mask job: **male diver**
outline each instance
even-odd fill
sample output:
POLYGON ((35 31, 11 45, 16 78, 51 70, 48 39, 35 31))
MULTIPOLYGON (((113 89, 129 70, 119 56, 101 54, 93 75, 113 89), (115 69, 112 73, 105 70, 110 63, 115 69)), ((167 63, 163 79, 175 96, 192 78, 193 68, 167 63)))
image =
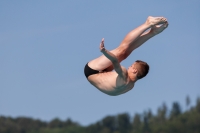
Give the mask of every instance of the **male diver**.
POLYGON ((114 96, 122 94, 127 92, 133 88, 136 81, 144 77, 148 74, 149 69, 149 65, 145 62, 140 60, 135 61, 128 69, 120 65, 120 62, 127 58, 131 53, 134 50, 140 46, 149 39, 154 36, 160 33, 169 26, 166 18, 162 17, 155 17, 149 16, 145 22, 141 25, 127 34, 119 46, 113 50, 109 51, 105 48, 104 44, 104 40, 103 38, 100 44, 100 50, 103 54, 103 55, 87 63, 84 70, 85 75, 90 83, 102 92, 109 95, 114 96), (114 69, 116 71, 111 71, 114 69))

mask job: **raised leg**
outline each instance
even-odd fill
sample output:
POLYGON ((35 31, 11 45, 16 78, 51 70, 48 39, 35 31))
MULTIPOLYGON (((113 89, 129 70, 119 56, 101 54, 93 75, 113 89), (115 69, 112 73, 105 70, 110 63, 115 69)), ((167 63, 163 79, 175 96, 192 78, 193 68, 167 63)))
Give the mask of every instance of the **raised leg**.
POLYGON ((127 50, 126 51, 125 58, 129 56, 132 51, 140 46, 145 42, 151 38, 152 37, 161 32, 166 28, 168 24, 166 18, 162 17, 153 17, 149 16, 146 22, 146 23, 135 29, 128 33, 120 45, 120 47, 125 47, 123 48, 127 50), (148 27, 146 29, 150 28, 152 29, 144 33, 144 31, 141 33, 141 31, 140 32, 142 26, 144 27, 148 27), (140 36, 137 36, 137 32, 138 32, 142 34, 140 34, 140 36))
MULTIPOLYGON (((133 46, 128 49, 127 50, 125 56, 124 54, 124 58, 126 58, 130 55, 132 51, 140 46, 148 40, 154 36, 160 33, 165 29, 168 27, 168 22, 167 22, 162 25, 152 26, 151 30, 150 30, 146 32, 141 35, 140 36, 138 39, 133 42, 132 42, 131 46, 133 46)), ((108 71, 112 71, 113 70, 113 66, 111 64, 109 67, 104 70, 108 71)))
MULTIPOLYGON (((130 42, 131 43, 124 42, 126 43, 122 42, 121 45, 128 48, 126 48, 126 53, 125 58, 129 56, 133 50, 137 48, 147 41, 148 40, 156 35, 160 33, 165 29, 168 27, 168 23, 167 21, 165 22, 161 25, 156 25, 152 26, 150 30, 146 32, 145 32, 141 35, 138 37, 139 38, 135 40, 130 42)), ((132 37, 128 35, 125 37, 128 38, 128 39, 132 37)), ((126 41, 125 39, 124 41, 126 41)))
MULTIPOLYGON (((152 37, 153 33, 151 36, 150 32, 145 34, 144 32, 148 29, 156 25, 166 23, 166 19, 162 17, 148 17, 145 23, 128 33, 124 39, 119 46, 115 49, 110 51, 111 52, 117 57, 120 62, 126 58, 128 57, 133 50, 141 45, 147 40, 152 37)), ((88 64, 91 68, 97 70, 101 71, 107 69, 105 70, 110 70, 112 69, 112 64, 110 60, 108 59, 103 55, 91 61, 88 64), (110 67, 111 65, 111 68, 108 67, 110 67)))

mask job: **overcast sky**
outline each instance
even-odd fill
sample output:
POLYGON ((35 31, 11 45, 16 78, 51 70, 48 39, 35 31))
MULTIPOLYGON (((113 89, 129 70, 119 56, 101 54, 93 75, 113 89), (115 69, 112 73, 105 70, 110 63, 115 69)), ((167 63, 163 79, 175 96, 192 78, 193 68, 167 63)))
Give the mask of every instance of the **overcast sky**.
POLYGON ((0 76, 0 115, 13 117, 24 116, 47 121, 51 120, 56 117, 65 120, 69 118, 83 125, 87 125, 95 122, 108 115, 114 115, 127 112, 132 116, 136 113, 142 113, 150 108, 155 115, 158 107, 165 102, 170 109, 174 100, 180 103, 183 110, 185 109, 185 99, 187 95, 191 97, 191 105, 195 105, 196 99, 200 94, 200 25, 200 1, 196 0, 168 1, 162 1, 157 0, 145 2, 140 0, 128 0, 124 1, 120 0, 110 1, 74 0, 42 0, 26 1, 20 0, 16 1, 12 0, 1 0, 0 3, 0 76), (83 70, 86 63, 91 60, 101 55, 99 51, 99 44, 102 38, 105 38, 105 45, 108 50, 112 50, 118 46, 128 32, 145 22, 146 18, 149 16, 163 16, 168 18, 169 26, 165 31, 151 39, 143 45, 137 49, 124 61, 120 64, 128 68, 134 61, 138 59, 146 61, 150 66, 150 72, 145 78, 137 82, 134 89, 125 94, 117 96, 109 96, 99 91, 88 82, 84 75, 83 70))

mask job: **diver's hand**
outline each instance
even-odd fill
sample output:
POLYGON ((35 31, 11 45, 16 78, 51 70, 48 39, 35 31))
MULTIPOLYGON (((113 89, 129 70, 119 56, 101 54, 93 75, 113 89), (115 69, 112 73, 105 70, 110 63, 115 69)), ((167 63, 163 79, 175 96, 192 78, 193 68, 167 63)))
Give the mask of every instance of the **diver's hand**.
POLYGON ((105 51, 104 42, 104 38, 102 38, 100 45, 100 49, 101 53, 103 51, 105 51))

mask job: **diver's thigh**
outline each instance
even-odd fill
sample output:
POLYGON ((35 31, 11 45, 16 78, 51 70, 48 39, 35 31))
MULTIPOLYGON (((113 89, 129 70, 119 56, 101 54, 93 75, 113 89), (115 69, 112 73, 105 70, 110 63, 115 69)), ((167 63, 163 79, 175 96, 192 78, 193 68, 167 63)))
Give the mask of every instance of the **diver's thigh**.
MULTIPOLYGON (((93 60, 88 63, 89 67, 93 68, 92 69, 101 71, 106 69, 111 66, 112 66, 112 62, 105 56, 103 55, 93 60)), ((124 54, 124 50, 123 50, 119 47, 115 49, 110 51, 112 53, 116 56, 119 62, 120 62, 125 59, 124 54)))
POLYGON ((95 70, 99 70, 100 71, 104 70, 110 66, 111 64, 112 66, 112 63, 108 58, 103 55, 89 62, 88 65, 89 67, 95 70))

